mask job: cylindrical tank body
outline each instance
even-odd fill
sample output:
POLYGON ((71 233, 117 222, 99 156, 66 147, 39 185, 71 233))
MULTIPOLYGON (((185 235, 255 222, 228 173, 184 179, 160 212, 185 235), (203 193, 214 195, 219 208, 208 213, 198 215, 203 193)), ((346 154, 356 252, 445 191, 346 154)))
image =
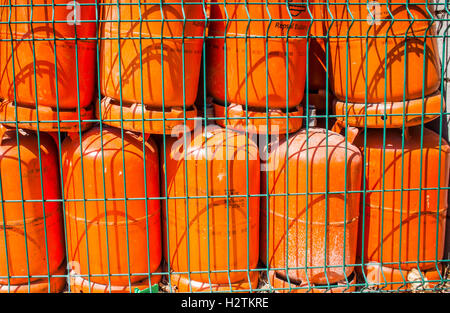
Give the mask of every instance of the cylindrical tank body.
POLYGON ((226 40, 222 38, 208 38, 207 43, 207 90, 209 95, 222 104, 230 103, 263 109, 270 108, 287 109, 299 105, 303 98, 305 82, 306 58, 306 37, 300 38, 294 36, 306 36, 310 22, 297 20, 311 18, 305 5, 294 5, 281 1, 277 4, 272 3, 268 6, 265 1, 257 1, 250 5, 243 1, 239 3, 224 5, 220 3, 211 3, 211 19, 219 19, 219 21, 210 21, 209 30, 209 36, 226 36, 226 40), (287 35, 294 37, 287 40, 281 37, 287 35), (253 19, 249 25, 249 18, 253 19), (263 36, 258 38, 250 36, 263 36))
POLYGON ((268 161, 268 181, 264 172, 262 176, 261 194, 269 194, 268 198, 262 198, 261 231, 261 246, 260 250, 261 260, 276 271, 280 277, 286 278, 286 268, 308 267, 308 269, 288 269, 289 279, 299 286, 303 283, 320 284, 335 283, 344 279, 352 273, 353 267, 346 264, 354 264, 356 258, 360 193, 354 191, 360 191, 362 162, 361 154, 357 148, 346 141, 344 137, 336 133, 318 128, 310 128, 308 132, 302 130, 290 136, 288 140, 282 139, 279 144, 272 146, 268 161))
MULTIPOLYGON (((48 134, 40 133, 40 148, 38 144, 38 138, 36 133, 30 131, 20 130, 17 135, 15 130, 7 130, 2 137, 0 149, 0 162, 2 205, 0 212, 0 276, 31 276, 27 278, 0 278, 0 285, 6 286, 2 290, 7 291, 7 284, 13 285, 15 291, 18 285, 24 285, 26 292, 33 292, 33 285, 43 283, 51 283, 50 291, 54 292, 61 291, 66 281, 63 277, 50 279, 32 276, 43 275, 63 274, 59 269, 64 268, 65 250, 61 203, 54 200, 60 199, 60 184, 57 153, 54 141, 48 134), (28 290, 28 280, 31 285, 28 290)), ((48 285, 38 291, 47 292, 48 285)))
POLYGON ((421 0, 403 1, 395 1, 395 5, 388 1, 368 2, 360 0, 352 0, 347 3, 332 0, 329 5, 324 5, 322 11, 324 17, 329 20, 325 24, 329 32, 331 88, 339 100, 360 103, 375 103, 387 101, 398 101, 421 98, 422 94, 429 95, 433 93, 438 89, 440 82, 440 65, 436 38, 431 38, 435 33, 435 23, 430 25, 434 12, 433 6, 423 4, 421 0))
POLYGON ((61 0, 19 0, 15 1, 1 0, 0 16, 2 21, 11 22, 0 24, 0 77, 0 97, 34 109, 37 101, 38 106, 66 109, 84 108, 90 105, 94 96, 96 65, 96 40, 87 40, 81 38, 95 38, 96 34, 96 11, 95 0, 79 0, 75 1, 61 0))
POLYGON ((166 155, 167 168, 164 165, 164 173, 167 177, 167 213, 163 209, 164 241, 165 256, 171 271, 180 272, 206 271, 203 273, 189 275, 192 281, 214 284, 232 284, 247 280, 248 271, 256 268, 258 260, 259 238, 259 197, 251 196, 259 193, 259 182, 260 165, 257 145, 249 138, 247 144, 245 135, 231 130, 226 130, 216 125, 209 125, 206 130, 195 131, 186 138, 187 147, 183 146, 185 138, 176 139, 172 138, 167 140, 166 155), (172 197, 194 197, 187 200, 182 198, 176 199, 172 197), (209 273, 207 271, 224 271, 209 273))
POLYGON ((81 135, 82 149, 80 145, 80 139, 75 137, 67 137, 62 146, 62 161, 65 193, 68 252, 68 262, 79 275, 105 275, 89 277, 91 282, 108 285, 110 276, 111 285, 121 286, 145 280, 149 275, 134 275, 129 278, 127 274, 155 272, 160 265, 162 257, 161 243, 160 200, 147 198, 159 197, 159 173, 157 148, 151 138, 144 144, 143 139, 127 131, 121 137, 121 130, 106 126, 102 130, 97 126, 81 135))
POLYGON ((386 130, 385 143, 382 130, 367 129, 367 141, 364 149, 364 136, 358 136, 355 141, 356 145, 362 149, 365 154, 365 186, 366 190, 364 226, 364 243, 362 254, 365 262, 396 262, 383 265, 398 268, 398 262, 402 262, 400 266, 402 270, 417 268, 417 262, 424 262, 419 264, 420 270, 426 270, 435 266, 435 261, 443 258, 445 231, 445 218, 447 210, 447 196, 448 192, 450 147, 439 135, 428 129, 423 128, 423 142, 421 142, 421 127, 412 127, 402 143, 402 132, 398 129, 392 129, 386 130))
POLYGON ((151 108, 174 107, 193 106, 196 97, 203 43, 203 34, 205 25, 202 1, 198 0, 188 0, 189 5, 171 4, 180 2, 173 0, 165 1, 163 6, 152 4, 138 4, 128 1, 104 0, 101 14, 103 21, 101 31, 102 37, 107 39, 101 41, 101 58, 100 62, 101 86, 102 95, 118 100, 122 99, 123 103, 142 103, 151 108), (183 39, 181 37, 198 37, 183 39), (160 21, 163 19, 171 21, 160 21))

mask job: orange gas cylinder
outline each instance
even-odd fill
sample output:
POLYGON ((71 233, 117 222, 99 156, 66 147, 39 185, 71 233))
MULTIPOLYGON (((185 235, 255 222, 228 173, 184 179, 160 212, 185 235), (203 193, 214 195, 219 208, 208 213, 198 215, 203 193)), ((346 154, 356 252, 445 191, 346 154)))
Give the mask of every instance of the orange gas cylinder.
POLYGON ((65 275, 65 257, 63 223, 61 203, 54 200, 61 199, 60 190, 57 153, 55 144, 50 136, 44 133, 39 134, 40 144, 39 148, 37 135, 33 132, 22 130, 17 134, 15 130, 7 130, 1 138, 0 155, 0 164, 2 199, 3 204, 0 210, 0 292, 61 292, 65 285, 65 277, 49 277, 53 275, 65 275), (24 276, 17 279, 13 276, 24 276))
POLYGON ((382 262, 384 266, 405 270, 416 268, 427 270, 435 267, 435 260, 443 259, 445 232, 445 220, 447 209, 447 200, 449 176, 450 156, 450 147, 439 135, 428 129, 423 128, 423 144, 421 140, 421 127, 408 128, 410 134, 404 134, 404 149, 402 149, 402 131, 397 129, 387 129, 384 143, 382 130, 367 129, 367 135, 366 147, 364 150, 364 135, 357 136, 354 143, 365 152, 366 172, 365 183, 366 190, 364 223, 363 246, 359 250, 365 262, 382 262))
MULTIPOLYGON (((331 67, 330 66, 331 88, 338 100, 335 104, 336 114, 344 116, 346 111, 351 115, 358 115, 359 124, 349 121, 350 125, 363 127, 366 110, 368 115, 379 114, 375 119, 383 118, 382 114, 397 114, 401 120, 403 113, 420 113, 415 116, 416 122, 405 124, 409 126, 420 124, 417 120, 423 113, 426 120, 436 118, 441 109, 440 93, 436 91, 440 84, 440 64, 435 35, 435 25, 429 24, 434 14, 433 7, 420 4, 420 0, 398 1, 395 5, 387 1, 365 3, 366 1, 352 0, 350 5, 334 3, 328 7, 335 21, 331 25, 331 16, 327 15, 330 38, 329 40, 331 67), (432 97, 423 108, 423 95, 432 97), (404 104, 403 100, 412 100, 404 104), (351 38, 347 36, 360 36, 351 38)), ((367 127, 378 127, 369 123, 367 127)), ((386 127, 397 127, 388 123, 386 127)))
MULTIPOLYGON (((43 131, 58 131, 58 120, 63 131, 78 130, 79 126, 78 119, 91 119, 93 115, 92 101, 95 89, 96 55, 96 41, 82 38, 94 38, 96 34, 96 8, 94 0, 80 0, 76 1, 60 0, 16 0, 13 5, 9 0, 1 0, 0 19, 11 23, 0 23, 0 97, 4 100, 0 106, 0 119, 4 121, 19 121, 21 128, 37 129, 37 121, 40 120, 39 129, 43 131)), ((85 129, 89 124, 83 121, 80 128, 85 129)))
POLYGON ((367 2, 360 0, 351 0, 349 4, 343 3, 337 4, 338 0, 332 0, 329 6, 330 15, 326 6, 323 10, 330 36, 331 82, 332 89, 339 100, 360 103, 375 103, 387 101, 398 101, 415 99, 432 94, 438 89, 440 82, 440 65, 436 39, 431 36, 435 34, 435 24, 431 25, 430 21, 434 14, 433 6, 425 6, 420 0, 398 1, 394 4, 389 1, 367 2))
POLYGON ((228 124, 232 129, 246 130, 246 115, 250 116, 248 123, 252 132, 265 132, 264 127, 258 127, 269 123, 269 132, 272 132, 272 126, 277 126, 274 131, 291 132, 298 130, 301 126, 302 110, 299 106, 304 96, 306 65, 306 37, 310 16, 305 5, 291 3, 287 6, 285 0, 268 4, 261 0, 248 5, 245 1, 238 1, 234 4, 211 3, 211 19, 209 29, 209 37, 207 41, 207 93, 215 99, 215 116, 223 118, 216 121, 222 126, 228 124), (286 120, 286 114, 290 115, 288 126, 286 120), (267 122, 266 116, 275 117, 267 122))
MULTIPOLYGON (((148 275, 142 274, 158 272, 162 257, 161 242, 160 203, 158 199, 147 199, 159 196, 159 167, 157 149, 151 138, 145 142, 145 155, 143 139, 127 131, 121 136, 121 130, 105 126, 102 132, 97 126, 82 135, 80 148, 80 139, 75 136, 66 138, 62 146, 62 159, 66 207, 68 254, 69 265, 76 274, 85 276, 71 280, 73 290, 88 292, 127 290, 120 287, 148 285, 148 275)), ((160 276, 152 275, 151 284, 160 281, 160 276)))
MULTIPOLYGON (((165 1, 163 6, 152 4, 138 4, 134 1, 103 0, 102 19, 107 22, 102 23, 101 36, 107 39, 101 40, 101 58, 100 63, 101 91, 107 100, 101 103, 101 112, 97 111, 97 116, 102 118, 104 123, 121 128, 120 118, 124 119, 123 128, 130 130, 142 132, 142 116, 146 119, 143 130, 148 133, 169 134, 174 125, 184 124, 184 109, 187 118, 196 117, 196 111, 193 105, 196 97, 201 61, 205 23, 202 0, 188 0, 189 5, 171 4, 180 2, 175 0, 165 1), (162 119, 174 119, 179 120, 167 120, 164 126, 162 119), (166 19, 171 21, 160 21, 166 19), (124 38, 119 40, 118 36, 124 38)), ((186 124, 193 130, 194 121, 189 119, 186 124)))
POLYGON ((263 207, 261 218, 261 260, 280 277, 287 281, 286 274, 296 285, 313 284, 332 284, 343 280, 352 273, 353 267, 346 264, 355 264, 357 245, 359 206, 360 193, 354 191, 360 191, 362 162, 361 154, 356 147, 346 142, 344 137, 336 133, 318 128, 310 128, 308 134, 305 129, 291 136, 288 140, 282 139, 278 145, 272 146, 268 161, 268 182, 262 174, 262 194, 269 193, 268 199, 262 199, 263 207), (287 148, 289 161, 286 165, 287 148), (307 197, 300 194, 310 192, 307 197), (286 197, 286 193, 297 194, 286 197))
POLYGON ((365 265, 365 274, 366 280, 372 288, 374 287, 378 289, 401 291, 426 289, 431 290, 439 284, 443 276, 441 264, 425 271, 420 271, 413 267, 411 270, 403 270, 396 268, 381 266, 377 263, 369 263, 365 265))
POLYGON ((163 166, 167 181, 167 213, 163 209, 164 241, 165 257, 175 275, 171 275, 171 284, 176 286, 180 291, 221 290, 231 290, 256 288, 258 281, 258 272, 254 271, 258 263, 259 235, 259 196, 259 186, 260 164, 257 146, 251 139, 240 133, 230 130, 226 130, 216 125, 209 125, 206 129, 199 127, 186 138, 168 138, 166 149, 166 159, 167 167, 163 166), (183 198, 189 196, 188 202, 183 198), (183 145, 186 139, 187 148, 183 145))

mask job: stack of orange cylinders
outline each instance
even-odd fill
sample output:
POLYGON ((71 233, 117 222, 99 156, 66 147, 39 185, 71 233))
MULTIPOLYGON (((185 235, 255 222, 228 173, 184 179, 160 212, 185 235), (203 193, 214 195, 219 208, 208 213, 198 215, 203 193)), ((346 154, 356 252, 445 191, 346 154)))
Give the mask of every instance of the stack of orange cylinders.
POLYGON ((302 130, 286 139, 281 140, 279 145, 273 146, 268 159, 268 173, 262 173, 262 194, 268 193, 268 199, 262 199, 263 210, 261 216, 261 259, 271 270, 269 280, 274 288, 287 288, 295 292, 340 292, 354 290, 355 275, 350 264, 354 264, 356 259, 360 194, 354 191, 359 190, 361 182, 362 159, 360 151, 339 134, 319 128, 309 128, 309 131, 302 130))
POLYGON ((267 4, 263 0, 248 6, 244 1, 233 4, 211 3, 211 19, 207 43, 206 60, 207 91, 214 99, 215 116, 222 118, 215 121, 220 125, 238 130, 261 133, 278 133, 294 132, 301 127, 302 108, 300 106, 304 94, 306 63, 306 35, 310 22, 302 21, 310 18, 305 5, 288 4, 283 1, 267 4), (290 117, 287 123, 286 114, 290 117))
POLYGON ((64 236, 61 203, 54 200, 60 199, 60 189, 57 153, 55 144, 50 136, 44 133, 39 133, 40 147, 36 133, 20 129, 16 135, 16 130, 9 130, 1 134, 0 157, 0 164, 2 199, 2 205, 0 217, 0 293, 7 292, 27 293, 32 292, 61 292, 65 286, 65 278, 53 276, 66 274, 64 236))
POLYGON ((438 89, 440 84, 440 64, 435 33, 435 25, 430 22, 434 15, 433 6, 421 4, 420 0, 406 1, 402 0, 392 4, 388 1, 381 1, 368 4, 361 0, 351 0, 349 4, 338 4, 333 0, 329 6, 330 16, 326 7, 323 8, 324 15, 328 20, 330 58, 331 62, 331 88, 337 99, 334 103, 335 112, 341 122, 346 121, 350 126, 383 128, 385 124, 387 128, 418 125, 438 117, 442 107, 441 95, 438 89))
POLYGON ((62 146, 62 161, 65 193, 68 253, 68 262, 72 269, 70 283, 71 290, 77 292, 133 292, 135 288, 146 289, 151 284, 159 282, 161 277, 157 274, 162 259, 160 207, 159 194, 159 168, 157 148, 150 137, 144 144, 142 138, 127 131, 121 137, 121 130, 105 126, 102 131, 98 126, 93 128, 82 135, 80 144, 80 138, 67 137, 62 146))
POLYGON ((170 133, 174 126, 185 124, 189 130, 193 130, 196 111, 194 104, 198 85, 205 24, 202 0, 189 0, 189 5, 171 4, 180 2, 175 0, 165 1, 164 5, 137 4, 129 1, 104 0, 101 11, 102 20, 101 37, 101 52, 100 69, 101 81, 100 86, 102 95, 101 110, 97 110, 97 116, 106 124, 134 131, 159 134, 170 133))
POLYGON ((166 149, 166 164, 163 168, 163 173, 167 179, 167 212, 163 211, 165 257, 170 270, 169 283, 181 292, 198 291, 219 291, 250 290, 257 287, 259 274, 256 270, 259 256, 259 199, 258 195, 260 187, 259 175, 260 165, 258 149, 255 143, 244 135, 230 129, 226 130, 216 125, 209 125, 198 132, 194 131, 192 138, 168 138, 166 149), (186 139, 187 147, 183 144, 186 139))
POLYGON ((92 119, 93 115, 92 103, 95 89, 96 57, 96 41, 87 39, 96 37, 96 7, 92 0, 81 0, 71 3, 61 0, 19 0, 10 5, 11 1, 1 0, 0 20, 12 22, 0 24, 0 81, 0 120, 12 123, 18 121, 21 128, 45 131, 76 131, 86 129, 90 123, 82 121, 92 119))

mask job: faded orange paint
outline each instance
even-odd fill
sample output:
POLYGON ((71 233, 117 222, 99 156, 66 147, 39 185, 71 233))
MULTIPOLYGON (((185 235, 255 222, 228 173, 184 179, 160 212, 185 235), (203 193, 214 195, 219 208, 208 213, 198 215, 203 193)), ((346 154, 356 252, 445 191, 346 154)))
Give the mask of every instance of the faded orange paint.
POLYGON ((346 142, 344 137, 336 133, 318 128, 310 128, 308 133, 304 129, 286 139, 282 139, 279 145, 271 148, 268 163, 268 181, 265 172, 262 176, 261 194, 269 193, 268 199, 262 197, 261 232, 260 260, 280 275, 286 276, 285 268, 289 267, 288 274, 290 279, 299 284, 309 283, 314 284, 334 283, 344 279, 352 273, 354 267, 345 264, 355 264, 358 229, 359 203, 360 194, 353 191, 360 191, 362 162, 361 154, 355 146, 346 142), (306 192, 320 194, 298 195, 291 195, 306 192), (295 267, 308 267, 308 269, 291 269, 295 267), (346 194, 345 190, 354 192, 346 194), (292 194, 286 198, 286 193, 292 194))

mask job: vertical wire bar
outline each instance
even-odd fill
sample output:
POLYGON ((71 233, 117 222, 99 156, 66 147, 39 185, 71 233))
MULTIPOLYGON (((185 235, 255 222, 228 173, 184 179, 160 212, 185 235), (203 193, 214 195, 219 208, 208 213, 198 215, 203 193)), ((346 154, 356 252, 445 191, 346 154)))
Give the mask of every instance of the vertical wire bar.
MULTIPOLYGON (((442 35, 442 61, 445 62, 443 66, 441 66, 441 89, 440 108, 440 112, 439 121, 440 119, 439 128, 439 158, 438 175, 437 202, 439 206, 440 203, 441 189, 441 172, 442 152, 443 130, 443 124, 446 120, 444 111, 444 107, 446 107, 445 102, 443 97, 444 93, 444 85, 445 83, 444 78, 446 70, 447 65, 445 61, 445 58, 448 47, 445 43, 446 43, 446 35, 442 35)), ((436 220, 437 220, 436 227, 436 244, 435 257, 436 263, 439 257, 438 250, 439 244, 438 246, 439 237, 438 239, 439 229, 439 225, 440 211, 438 206, 436 220)), ((439 270, 439 266, 435 263, 435 266, 439 275, 442 285, 444 281, 444 277, 439 270)), ((448 34, 448 25, 444 33, 448 34)), ((445 231, 445 226, 444 228, 442 231, 445 231)))
MULTIPOLYGON (((422 214, 422 202, 423 183, 422 179, 423 179, 424 172, 422 164, 424 159, 423 156, 424 125, 425 103, 425 84, 426 76, 425 78, 426 68, 426 58, 427 38, 428 32, 432 24, 429 23, 427 28, 424 33, 423 61, 422 70, 423 70, 422 81, 422 108, 421 121, 420 152, 420 156, 419 193, 419 203, 418 226, 418 232, 417 259, 417 269, 421 277, 422 285, 424 281, 424 276, 420 268, 420 248, 421 244, 420 239, 421 224, 422 214)), ((416 21, 413 15, 411 25, 416 21)), ((407 8, 408 12, 412 15, 409 11, 409 4, 407 4, 407 8)), ((426 0, 426 7, 428 4, 428 0, 426 0)), ((428 14, 429 12, 427 8, 428 14)))
MULTIPOLYGON (((68 234, 67 227, 65 202, 64 183, 63 167, 62 160, 62 154, 61 147, 58 150, 58 155, 60 178, 61 203, 62 207, 62 213, 64 232, 65 253, 65 257, 66 263, 68 262, 67 258, 68 254, 68 234)), ((55 89, 56 95, 59 95, 58 81, 57 58, 57 43, 55 27, 55 12, 56 8, 55 5, 55 1, 53 0, 51 6, 52 4, 52 19, 53 39, 55 71, 55 89)), ((56 96, 56 107, 57 117, 58 143, 58 147, 62 146, 61 135, 61 126, 60 115, 59 98, 60 97, 56 96)), ((71 289, 71 285, 68 280, 68 292, 70 293, 71 289)), ((66 281, 70 276, 70 272, 66 275, 66 281)), ((69 272, 69 268, 67 265, 67 269, 69 272)))
MULTIPOLYGON (((8 286, 8 294, 11 290, 11 277, 9 261, 8 245, 7 236, 7 225, 5 217, 6 217, 5 212, 5 204, 3 194, 3 187, 2 178, 0 175, 0 201, 2 216, 3 224, 0 228, 3 228, 3 233, 5 245, 5 255, 6 267, 8 286)), ((4 134, 1 134, 0 143, 0 149, 1 147, 4 134)), ((9 16, 11 15, 12 9, 10 4, 9 9, 9 16)), ((0 162, 3 158, 4 151, 2 152, 0 162)), ((0 9, 0 13, 1 11, 5 10, 5 6, 0 9)), ((14 82, 14 89, 15 87, 15 79, 13 74, 14 82)), ((11 46, 13 42, 13 38, 11 38, 11 46)), ((12 57, 13 62, 14 64, 14 57, 12 57)), ((4 16, 1 12, 0 16, 4 16)), ((8 23, 10 27, 10 19, 8 23)), ((14 55, 14 52, 11 53, 14 55)), ((15 96, 15 91, 14 94, 15 96)))
MULTIPOLYGON (((293 20, 291 13, 290 14, 289 0, 285 0, 285 6, 289 16, 289 25, 286 32, 286 35, 283 37, 286 42, 286 51, 285 55, 286 65, 286 79, 285 83, 286 87, 286 118, 285 116, 286 124, 286 129, 285 133, 286 137, 286 150, 285 161, 287 166, 289 163, 289 32, 292 26, 293 20)), ((286 177, 285 175, 286 183, 286 192, 285 196, 286 202, 286 235, 285 266, 286 276, 289 288, 289 293, 293 290, 290 282, 289 273, 289 257, 288 259, 289 251, 289 218, 288 220, 289 212, 289 168, 290 167, 286 166, 286 177)))
MULTIPOLYGON (((98 101, 97 101, 99 113, 99 122, 100 140, 101 146, 100 144, 102 163, 102 175, 103 199, 105 218, 105 235, 106 243, 105 241, 107 256, 107 264, 108 278, 109 292, 112 293, 111 282, 110 255, 109 250, 109 243, 108 220, 107 199, 106 195, 105 168, 104 144, 103 139, 103 123, 101 122, 102 112, 101 99, 102 101, 101 92, 101 88, 98 88, 98 101)), ((100 60, 101 40, 107 40, 107 37, 103 38, 103 32, 99 30, 99 26, 98 15, 99 17, 98 1, 96 1, 96 14, 97 18, 96 25, 96 39, 97 49, 96 53, 97 59, 97 64, 101 65, 100 64, 100 60), (100 33, 100 39, 99 36, 99 31, 100 33)), ((104 4, 101 8, 101 12, 100 17, 103 21, 103 16, 107 16, 102 13, 106 10, 111 9, 112 5, 108 4, 104 4)), ((101 86, 101 80, 100 71, 97 71, 97 77, 98 85, 101 86)), ((104 24, 101 24, 101 29, 104 29, 104 24)), ((114 21, 108 21, 111 23, 114 21)))
MULTIPOLYGON (((125 154, 124 145, 125 147, 124 136, 124 129, 123 124, 124 120, 123 113, 123 96, 122 73, 122 67, 120 63, 119 70, 119 78, 120 82, 119 86, 120 94, 120 120, 121 128, 120 126, 122 146, 121 148, 122 152, 123 185, 123 196, 124 204, 125 216, 128 217, 128 210, 127 193, 126 186, 127 188, 126 179, 125 154)), ((130 292, 132 292, 131 282, 130 259, 130 254, 129 233, 128 218, 126 218, 125 221, 127 249, 127 260, 128 280, 130 292)), ((119 60, 121 60, 121 45, 120 41, 122 36, 121 35, 121 30, 120 25, 121 23, 120 0, 117 0, 118 18, 119 31, 118 32, 118 48, 119 60)), ((131 12, 133 9, 131 6, 131 12)))
MULTIPOLYGON (((187 233, 188 261, 188 267, 189 289, 192 293, 192 282, 190 276, 191 276, 190 261, 190 233, 189 226, 190 222, 189 213, 189 200, 188 177, 188 169, 187 140, 185 134, 184 137, 184 154, 185 176, 185 191, 186 211, 187 224, 186 222, 187 233)), ((182 63, 183 85, 183 120, 184 134, 186 133, 186 96, 185 91, 186 87, 185 80, 185 34, 186 20, 186 16, 184 8, 184 0, 181 0, 181 9, 183 16, 182 46, 182 63)), ((163 64, 162 62, 162 71, 164 71, 163 64)), ((161 56, 163 50, 161 46, 161 56)), ((161 38, 163 38, 163 34, 161 34, 161 38)))
MULTIPOLYGON (((312 20, 308 29, 306 40, 306 79, 305 94, 306 98, 305 111, 306 121, 305 128, 306 132, 305 136, 306 142, 306 163, 305 170, 306 168, 305 177, 305 202, 306 206, 305 211, 305 232, 306 236, 305 241, 305 262, 304 266, 305 270, 305 275, 308 286, 307 292, 310 292, 312 289, 312 284, 309 277, 308 270, 308 249, 309 241, 311 236, 308 236, 309 224, 309 216, 310 212, 309 203, 309 184, 311 183, 309 179, 309 136, 310 132, 309 127, 310 114, 309 105, 309 84, 310 64, 309 60, 310 46, 310 40, 309 35, 312 27, 312 23, 314 23, 314 16, 309 9, 309 0, 308 0, 308 5, 307 9, 312 18, 312 20)), ((295 197, 297 202, 298 197, 302 197, 297 195, 295 197)), ((289 220, 289 215, 286 216, 287 220, 289 220)), ((286 140, 287 144, 290 142, 286 140)), ((288 166, 287 162, 286 169, 288 166)), ((287 206, 289 205, 287 202, 287 206)))
MULTIPOLYGON (((38 146, 38 150, 40 150, 39 133, 39 118, 38 109, 37 92, 36 67, 35 46, 35 42, 33 24, 33 4, 34 6, 33 0, 31 0, 31 12, 30 17, 29 24, 31 31, 32 41, 33 63, 34 84, 35 92, 36 119, 37 123, 37 132, 38 146)), ((31 285, 31 279, 30 273, 28 268, 28 285, 30 291, 31 285)), ((25 214, 24 210, 23 217, 24 227, 26 222, 25 214)), ((27 267, 28 267, 29 261, 28 250, 27 253, 27 267)), ((20 145, 18 140, 17 143, 19 152, 20 150, 20 145)), ((17 138, 19 138, 19 132, 17 129, 17 138)), ((23 185, 21 182, 21 189, 23 192, 23 185)), ((45 214, 44 203, 43 205, 44 216, 45 214)), ((19 156, 19 163, 21 163, 21 160, 19 156)), ((41 179, 41 190, 42 188, 42 181, 41 179)), ((26 198, 21 201, 26 201, 26 198)), ((40 171, 41 169, 41 163, 40 165, 40 171)), ((17 101, 16 104, 16 109, 17 107, 17 101)), ((47 259, 48 261, 48 256, 47 259)))
POLYGON ((227 33, 229 22, 229 18, 228 13, 226 7, 226 0, 223 1, 226 18, 226 24, 224 32, 224 77, 225 85, 224 83, 225 93, 224 91, 225 99, 224 103, 225 105, 225 146, 226 174, 226 196, 227 218, 227 274, 230 285, 231 285, 230 266, 230 234, 229 229, 230 225, 229 216, 229 179, 228 175, 229 171, 228 156, 228 133, 229 135, 228 126, 228 112, 227 89, 228 89, 227 82, 227 56, 228 52, 227 47, 227 33))
MULTIPOLYGON (((168 191, 167 168, 167 159, 166 130, 165 106, 164 83, 165 80, 164 75, 164 58, 163 49, 164 35, 163 37, 164 24, 163 0, 160 0, 159 5, 161 15, 162 19, 161 26, 161 40, 160 44, 161 58, 161 89, 162 94, 163 132, 163 145, 164 153, 162 154, 164 158, 164 166, 165 172, 164 179, 165 197, 166 223, 166 228, 167 260, 167 271, 169 287, 170 291, 173 292, 171 281, 171 269, 170 256, 169 227, 170 229, 169 220, 169 206, 168 202, 169 198, 168 191)), ((188 268, 189 266, 189 247, 188 249, 188 268)), ((190 274, 188 270, 188 278, 190 282, 190 274)), ((187 147, 185 144, 185 151, 187 147)), ((188 248, 189 246, 189 239, 188 241, 188 248)), ((187 204, 187 198, 186 201, 187 204)))
MULTIPOLYGON (((85 237, 86 249, 88 275, 88 288, 89 294, 91 291, 91 282, 90 275, 91 277, 90 268, 89 248, 88 241, 88 233, 86 205, 86 189, 84 177, 85 177, 84 168, 83 153, 83 149, 81 120, 81 116, 80 97, 77 97, 78 129, 78 138, 80 149, 80 160, 82 183, 83 208, 84 210, 85 237)), ((81 94, 80 93, 79 78, 79 73, 78 69, 79 69, 77 36, 77 32, 76 23, 74 24, 75 30, 75 47, 76 55, 75 59, 76 67, 76 77, 77 87, 76 85, 77 95, 81 94)), ((76 199, 75 206, 79 199, 76 199)))
MULTIPOLYGON (((250 199, 249 194, 249 140, 248 117, 248 73, 246 70, 245 81, 245 91, 246 99, 245 120, 246 126, 245 130, 246 146, 246 203, 247 225, 247 246, 246 244, 247 252, 247 276, 249 283, 249 287, 251 293, 252 291, 252 285, 250 277, 250 257, 249 234, 250 230, 249 219, 249 203, 250 199)), ((249 1, 245 0, 245 8, 248 18, 247 22, 247 26, 245 34, 245 67, 247 71, 248 65, 248 33, 251 21, 251 17, 248 8, 248 2, 249 1)))
MULTIPOLYGON (((147 261, 148 279, 149 287, 150 289, 152 284, 151 277, 150 250, 149 226, 148 209, 147 177, 146 152, 145 116, 144 112, 145 108, 143 90, 143 70, 142 47, 142 23, 143 25, 141 2, 140 0, 138 1, 139 17, 139 52, 140 50, 139 59, 140 81, 140 87, 142 115, 141 121, 142 129, 142 138, 143 160, 144 184, 144 192, 145 200, 144 200, 146 219, 146 231, 147 253, 147 261)), ((159 152, 157 148, 157 153, 159 152)), ((159 160, 159 154, 158 157, 159 160)))
MULTIPOLYGON (((266 153, 265 160, 266 166, 265 170, 266 180, 265 179, 266 185, 266 193, 265 197, 266 205, 265 209, 266 211, 266 257, 267 277, 269 285, 269 290, 272 291, 272 285, 270 282, 270 270, 269 272, 270 264, 269 249, 270 239, 269 231, 270 211, 269 186, 270 182, 269 177, 270 160, 269 159, 269 118, 268 114, 269 110, 268 103, 268 96, 265 100, 266 120, 266 147, 265 151, 266 153)), ((265 94, 268 95, 268 59, 269 31, 272 24, 272 17, 268 8, 268 2, 269 0, 265 0, 265 8, 269 16, 269 22, 264 36, 265 42, 265 70, 266 74, 265 81, 265 94)), ((279 138, 276 139, 279 140, 279 138)))
MULTIPOLYGON (((207 262, 208 274, 208 281, 211 294, 213 291, 211 277, 211 268, 210 253, 211 249, 210 244, 210 218, 209 195, 209 188, 208 157, 208 135, 207 137, 208 125, 207 110, 208 106, 206 92, 206 50, 206 33, 208 21, 207 12, 205 7, 206 3, 206 0, 203 0, 202 5, 203 12, 205 20, 203 21, 205 22, 203 31, 202 46, 202 70, 201 72, 203 76, 202 80, 203 82, 203 108, 204 120, 200 119, 200 128, 203 132, 205 140, 205 160, 206 192, 206 204, 207 226, 207 250, 208 258, 207 262)), ((194 130, 197 126, 194 123, 194 130)))

